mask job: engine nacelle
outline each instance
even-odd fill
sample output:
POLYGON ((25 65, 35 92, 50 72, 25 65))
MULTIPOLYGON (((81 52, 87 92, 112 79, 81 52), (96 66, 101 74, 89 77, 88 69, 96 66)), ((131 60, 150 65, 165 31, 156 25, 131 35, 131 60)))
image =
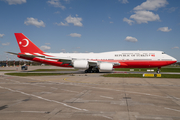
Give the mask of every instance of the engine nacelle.
POLYGON ((111 63, 100 63, 99 65, 99 69, 103 71, 112 71, 113 69, 113 64, 111 63))
POLYGON ((75 60, 73 63, 74 68, 77 69, 88 69, 89 67, 88 61, 86 60, 75 60))

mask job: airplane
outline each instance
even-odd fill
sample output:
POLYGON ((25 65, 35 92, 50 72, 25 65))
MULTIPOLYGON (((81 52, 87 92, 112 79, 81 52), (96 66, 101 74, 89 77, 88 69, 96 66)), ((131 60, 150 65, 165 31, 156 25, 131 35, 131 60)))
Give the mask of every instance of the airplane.
POLYGON ((12 54, 17 55, 17 57, 24 59, 38 62, 56 66, 63 67, 73 67, 76 69, 81 69, 85 70, 85 73, 97 72, 96 73, 103 71, 107 71, 111 72, 115 68, 153 68, 157 67, 157 73, 160 73, 160 69, 162 66, 166 66, 177 62, 178 61, 174 58, 166 54, 162 51, 116 51, 97 53, 48 53, 44 52, 40 49, 29 39, 22 33, 14 33, 21 52, 20 53, 6 52, 12 54))

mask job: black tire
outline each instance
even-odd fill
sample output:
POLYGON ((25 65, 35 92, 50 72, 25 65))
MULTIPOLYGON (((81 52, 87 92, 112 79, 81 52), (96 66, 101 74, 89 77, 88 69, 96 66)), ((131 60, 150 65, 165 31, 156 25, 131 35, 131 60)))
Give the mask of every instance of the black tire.
POLYGON ((156 73, 160 73, 160 70, 157 70, 156 73))

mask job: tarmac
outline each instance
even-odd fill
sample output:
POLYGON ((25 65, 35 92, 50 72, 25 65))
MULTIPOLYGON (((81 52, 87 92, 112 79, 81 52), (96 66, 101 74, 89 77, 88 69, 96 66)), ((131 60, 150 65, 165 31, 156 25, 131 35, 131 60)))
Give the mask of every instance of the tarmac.
POLYGON ((180 120, 180 79, 148 78, 112 78, 100 76, 105 73, 93 73, 85 74, 79 73, 67 75, 55 76, 40 76, 24 77, 10 76, 1 74, 5 72, 0 72, 0 120, 180 120))

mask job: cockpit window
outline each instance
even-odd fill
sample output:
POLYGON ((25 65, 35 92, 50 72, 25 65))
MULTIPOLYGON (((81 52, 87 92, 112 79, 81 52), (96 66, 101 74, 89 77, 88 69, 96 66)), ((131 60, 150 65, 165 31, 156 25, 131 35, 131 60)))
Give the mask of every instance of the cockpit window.
POLYGON ((162 54, 165 54, 165 52, 162 52, 162 54))

